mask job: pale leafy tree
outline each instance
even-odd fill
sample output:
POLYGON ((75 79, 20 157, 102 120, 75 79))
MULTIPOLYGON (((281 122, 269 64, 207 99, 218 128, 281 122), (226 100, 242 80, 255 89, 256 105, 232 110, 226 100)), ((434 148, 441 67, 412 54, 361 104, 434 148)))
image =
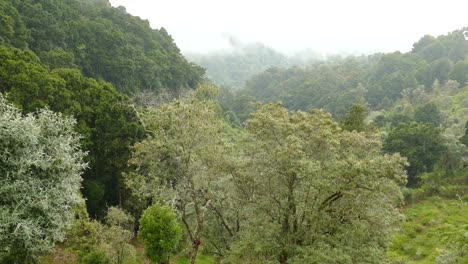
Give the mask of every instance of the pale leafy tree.
POLYGON ((130 262, 135 258, 136 254, 134 247, 128 243, 134 237, 133 232, 134 228, 133 217, 118 207, 110 207, 105 218, 105 224, 102 229, 103 230, 101 240, 99 247, 110 259, 112 263, 121 264, 130 262))
POLYGON ((243 199, 245 220, 241 224, 240 230, 225 263, 380 263, 385 257, 385 251, 396 223, 400 216, 397 207, 402 201, 400 186, 406 182, 406 175, 403 169, 406 160, 398 155, 382 155, 379 135, 343 131, 332 119, 330 115, 320 111, 310 113, 298 112, 291 112, 277 104, 269 104, 261 107, 247 123, 245 139, 240 157, 241 161, 233 180, 236 184, 239 199, 243 199))
POLYGON ((135 146, 135 153, 131 163, 137 167, 135 172, 127 175, 127 183, 136 193, 151 199, 162 199, 173 208, 177 210, 186 232, 190 246, 190 262, 194 264, 200 246, 203 242, 203 238, 206 227, 206 215, 208 210, 213 210, 215 202, 218 183, 223 180, 221 168, 225 168, 224 159, 227 143, 224 136, 225 128, 218 115, 218 105, 211 99, 215 98, 217 92, 216 88, 210 85, 201 85, 190 97, 161 105, 157 108, 149 108, 141 115, 147 130, 151 133, 151 137, 135 146))
POLYGON ((86 167, 83 158, 85 154, 79 148, 79 137, 72 131, 76 121, 47 110, 42 110, 34 114, 22 115, 20 111, 7 103, 5 99, 0 96, 0 218, 0 263, 28 263, 37 261, 37 256, 52 249, 55 242, 64 240, 64 230, 73 218, 74 213, 72 208, 80 202, 80 196, 79 191, 82 171, 86 167))
POLYGON ((102 224, 89 218, 83 201, 81 205, 75 209, 75 219, 73 224, 67 232, 67 237, 66 244, 67 248, 78 254, 80 258, 81 263, 114 263, 118 264, 125 263, 134 263, 136 260, 136 249, 130 244, 130 240, 134 237, 134 218, 118 207, 111 207, 109 208, 102 224))

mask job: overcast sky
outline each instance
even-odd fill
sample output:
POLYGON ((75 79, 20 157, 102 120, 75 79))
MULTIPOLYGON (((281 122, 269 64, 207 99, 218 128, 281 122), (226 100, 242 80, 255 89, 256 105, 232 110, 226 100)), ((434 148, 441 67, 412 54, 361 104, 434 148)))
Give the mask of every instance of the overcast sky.
POLYGON ((468 0, 385 0, 289 0, 285 1, 269 0, 168 0, 164 1, 154 0, 110 0, 113 6, 125 6, 129 13, 149 20, 153 28, 164 27, 172 36, 182 52, 211 52, 229 47, 228 36, 234 36, 244 43, 261 42, 284 53, 292 53, 305 49, 310 49, 323 53, 337 53, 344 52, 361 53, 401 51, 409 51, 413 43, 426 34, 437 36, 464 27, 468 27, 468 0))

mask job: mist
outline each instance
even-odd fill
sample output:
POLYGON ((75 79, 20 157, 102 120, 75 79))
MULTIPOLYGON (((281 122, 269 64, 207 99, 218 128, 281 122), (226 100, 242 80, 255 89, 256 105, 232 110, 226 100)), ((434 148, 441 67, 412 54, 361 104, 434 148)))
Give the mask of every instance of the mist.
POLYGON ((149 20, 153 28, 164 27, 172 36, 183 53, 207 53, 226 50, 234 47, 231 36, 241 43, 251 43, 260 42, 285 54, 289 54, 308 49, 323 54, 370 54, 376 52, 410 51, 414 41, 427 34, 437 36, 468 25, 466 13, 468 2, 455 0, 441 1, 372 1, 368 0, 348 1, 333 0, 329 1, 268 1, 264 0, 252 1, 243 0, 232 2, 209 0, 194 1, 110 0, 113 6, 124 6, 129 13, 149 20))

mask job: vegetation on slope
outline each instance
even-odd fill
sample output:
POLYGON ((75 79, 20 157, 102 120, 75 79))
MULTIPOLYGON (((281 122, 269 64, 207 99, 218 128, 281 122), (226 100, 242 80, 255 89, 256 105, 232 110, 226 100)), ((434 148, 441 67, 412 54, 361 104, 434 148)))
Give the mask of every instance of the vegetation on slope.
POLYGON ((42 62, 52 68, 78 68, 85 76, 113 83, 118 91, 129 94, 144 90, 160 91, 164 89, 173 90, 185 88, 193 88, 200 82, 204 71, 201 67, 187 62, 169 35, 164 28, 157 30, 152 29, 147 21, 131 15, 122 7, 115 8, 111 6, 108 0, 69 0, 65 1, 55 0, 15 0, 11 1, 4 0, 0 2, 0 15, 5 24, 0 33, 0 44, 20 48, 29 48, 41 58, 42 62))
POLYGON ((0 143, 6 146, 0 156, 2 179, 0 262, 35 262, 66 235, 66 239, 56 250, 82 263, 139 263, 147 261, 139 244, 133 240, 141 213, 152 204, 163 204, 166 214, 149 214, 151 228, 142 228, 146 241, 157 241, 167 222, 171 220, 175 238, 146 248, 146 255, 157 261, 165 261, 175 254, 175 261, 197 261, 232 263, 377 263, 388 260, 451 263, 463 261, 466 254, 466 162, 467 72, 467 43, 461 29, 437 38, 425 35, 408 54, 394 53, 316 62, 305 68, 270 69, 247 82, 246 88, 235 93, 223 89, 219 105, 216 86, 205 83, 199 85, 203 70, 185 60, 165 30, 152 30, 147 22, 126 13, 124 8, 112 8, 107 0, 42 0, 10 1, 0 0, 0 61, 0 91, 9 102, 2 99, 2 110, 17 107, 15 114, 1 110, 0 143), (86 203, 78 197, 79 171, 60 150, 76 150, 75 156, 88 162, 89 168, 84 171, 83 192, 86 203), (163 90, 174 96, 198 85, 197 89, 176 100, 146 98, 137 112, 131 98, 120 93, 160 96, 163 90), (49 119, 37 114, 42 129, 20 126, 22 118, 34 124, 35 116, 28 114, 46 107, 49 119), (399 209, 404 198, 415 205, 406 209, 407 219, 392 244, 392 237, 402 218, 399 209), (450 201, 430 199, 431 204, 422 199, 437 195, 450 201), (403 187, 406 181, 405 165, 409 172, 410 188, 403 187), (256 107, 248 103, 259 100, 267 102, 256 107), (334 114, 340 122, 324 111, 311 108, 322 108, 334 114), (69 124, 64 134, 62 122, 69 124), (72 117, 77 122, 72 132, 72 117), (237 118, 245 122, 243 128, 237 118))
POLYGON ((401 230, 396 235, 390 248, 389 254, 395 263, 468 263, 468 200, 451 200, 432 197, 404 209, 405 221, 401 226, 401 230))

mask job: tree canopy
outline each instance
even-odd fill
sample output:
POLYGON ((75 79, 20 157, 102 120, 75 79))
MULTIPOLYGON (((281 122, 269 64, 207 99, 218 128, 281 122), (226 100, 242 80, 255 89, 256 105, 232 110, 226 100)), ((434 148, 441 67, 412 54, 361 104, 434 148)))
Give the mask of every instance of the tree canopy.
POLYGON ((106 203, 113 205, 118 204, 122 189, 120 182, 120 174, 126 168, 126 164, 131 155, 130 146, 144 137, 144 132, 135 110, 131 105, 128 98, 118 93, 109 83, 101 82, 85 77, 76 69, 55 69, 51 71, 42 65, 38 57, 30 51, 0 47, 0 92, 8 93, 8 99, 21 108, 24 113, 33 112, 40 108, 47 107, 51 110, 76 118, 75 130, 82 135, 81 144, 83 150, 90 152, 86 159, 90 166, 84 173, 84 192, 88 205, 88 209, 92 215, 102 216, 106 203))
POLYGON ((158 204, 154 204, 145 210, 140 220, 139 236, 145 245, 146 255, 154 262, 162 263, 166 262, 169 263, 169 259, 171 252, 175 250, 182 236, 182 229, 177 222, 176 216, 168 206, 162 206, 158 204))
MULTIPOLYGON (((391 236, 391 231, 399 216, 395 206, 400 203, 402 197, 399 185, 406 183, 406 175, 403 170, 405 160, 398 155, 382 155, 378 135, 344 131, 325 112, 315 111, 311 113, 291 112, 277 104, 264 105, 248 120, 245 133, 239 134, 240 140, 229 143, 230 131, 225 129, 210 100, 205 99, 212 94, 207 87, 200 87, 189 101, 175 101, 153 110, 158 113, 147 113, 147 127, 154 133, 153 137, 137 144, 132 164, 137 166, 135 173, 128 175, 128 183, 138 193, 152 193, 153 200, 161 197, 176 209, 183 224, 192 249, 191 264, 201 243, 223 255, 225 263, 257 263, 261 261, 272 261, 282 263, 301 263, 328 260, 322 257, 338 251, 343 257, 339 263, 377 261, 385 256, 385 250, 391 236)), ((335 263, 331 257, 329 263, 335 263)))
POLYGON ((47 110, 42 110, 38 112, 24 115, 16 108, 7 103, 4 97, 0 93, 0 175, 0 199, 0 263, 27 263, 36 261, 39 254, 52 250, 55 242, 63 241, 65 228, 70 224, 74 214, 73 207, 81 201, 80 191, 81 175, 86 166, 83 160, 85 153, 80 150, 79 137, 74 130, 75 121, 47 110))
POLYGON ((407 123, 400 123, 395 129, 391 131, 385 141, 384 146, 385 151, 389 153, 399 152, 402 156, 407 157, 409 162, 408 173, 408 185, 412 186, 418 183, 416 176, 419 173, 426 172, 430 172, 434 169, 434 165, 439 161, 445 148, 441 137, 440 130, 429 123, 422 123, 411 122, 407 123))
POLYGON ((12 1, 0 0, 0 17, 6 23, 0 32, 0 44, 21 48, 28 48, 35 52, 51 69, 66 66, 80 69, 85 76, 110 82, 120 91, 129 94, 144 90, 160 91, 164 89, 175 90, 183 88, 194 88, 201 80, 204 70, 199 66, 189 63, 180 53, 172 38, 164 28, 157 30, 151 28, 148 21, 128 14, 124 7, 113 8, 108 0, 72 0, 68 1, 48 0, 16 0, 12 1))

